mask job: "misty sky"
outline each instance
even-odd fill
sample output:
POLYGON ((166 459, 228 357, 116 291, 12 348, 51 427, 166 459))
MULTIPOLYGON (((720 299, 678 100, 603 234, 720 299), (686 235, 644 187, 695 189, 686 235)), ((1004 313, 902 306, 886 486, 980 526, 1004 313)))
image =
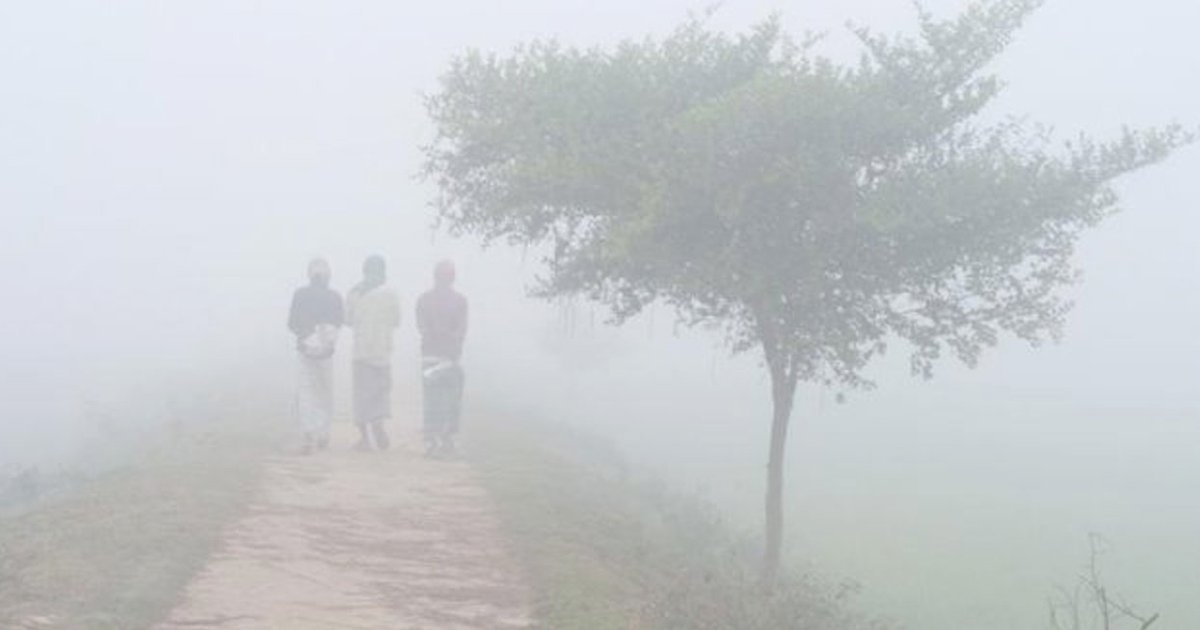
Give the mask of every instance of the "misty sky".
MULTIPOLYGON (((20 341, 37 339, 38 353, 5 352, 27 372, 39 362, 62 363, 78 347, 135 346, 124 335, 150 336, 157 343, 212 346, 211 324, 226 327, 223 339, 250 322, 243 315, 279 301, 277 283, 294 280, 297 261, 317 251, 335 255, 345 283, 364 252, 382 250, 417 268, 456 246, 432 240, 426 205, 432 193, 411 179, 419 164, 418 146, 430 137, 418 96, 431 90, 450 56, 472 45, 498 51, 528 38, 556 36, 590 46, 669 29, 698 4, 691 2, 405 2, 7 3, 0 9, 2 182, 0 200, 9 228, 0 257, 14 273, 7 301, 27 308, 5 309, 4 322, 20 341)), ((1128 211, 1085 239, 1081 260, 1087 275, 1065 345, 1021 361, 1005 379, 1065 387, 1102 385, 1112 395, 1187 397, 1200 369, 1200 341, 1191 331, 1200 309, 1196 167, 1200 156, 1190 148, 1166 165, 1121 182, 1128 211)), ((1000 114, 1027 114, 1068 134, 1083 130, 1112 135, 1124 124, 1200 123, 1200 89, 1195 82, 1197 4, 1166 0, 1138 3, 1054 0, 1036 16, 998 66, 1011 87, 995 109, 1000 114)), ((827 52, 842 57, 853 50, 841 24, 849 19, 885 31, 911 28, 913 11, 906 0, 869 2, 727 2, 713 20, 723 26, 740 27, 778 10, 790 29, 828 31, 827 52)), ((940 0, 930 7, 945 12, 963 3, 940 0)))
MULTIPOLYGON (((513 396, 567 397, 546 387, 515 392, 524 377, 543 376, 562 360, 545 338, 563 312, 527 300, 520 293, 536 266, 516 251, 478 252, 474 242, 456 242, 430 230, 430 188, 414 180, 430 130, 420 103, 452 56, 472 46, 499 52, 529 38, 554 37, 583 45, 607 45, 625 37, 664 33, 703 3, 565 0, 398 2, 190 2, 0 2, 0 262, 8 273, 0 330, 0 464, 62 449, 62 427, 77 427, 82 401, 106 400, 150 379, 185 380, 209 368, 286 351, 283 311, 310 255, 330 255, 339 288, 352 284, 363 255, 385 252, 407 305, 424 284, 432 261, 447 255, 459 258, 463 289, 473 298, 472 360, 478 371, 507 369, 513 396)), ((1012 342, 988 354, 975 372, 946 364, 931 384, 910 380, 899 356, 879 365, 880 391, 856 395, 844 410, 830 410, 822 392, 803 391, 799 411, 816 415, 794 451, 814 455, 817 466, 834 467, 811 443, 829 439, 833 454, 860 453, 864 432, 880 436, 876 445, 950 450, 952 439, 981 440, 941 429, 977 418, 980 405, 1004 408, 1003 419, 1044 422, 1066 436, 1095 419, 1120 442, 1146 431, 1169 442, 1173 457, 1198 446, 1200 365, 1200 150, 1191 146, 1166 163, 1120 181, 1125 211, 1084 238, 1078 260, 1085 274, 1062 344, 1033 351, 1012 342), (1155 426, 1157 409, 1187 429, 1155 426), (1022 417, 1022 401, 1032 401, 1040 412, 1022 417), (951 420, 949 410, 976 409, 951 420), (1069 408, 1061 421, 1046 413, 1069 408)), ((988 115, 1027 115, 1067 136, 1084 130, 1108 138, 1129 125, 1199 124, 1200 4, 1178 0, 1049 0, 995 68, 1010 86, 988 115)), ((597 332, 566 347, 604 346, 581 364, 582 392, 601 397, 605 387, 679 392, 690 399, 637 399, 612 407, 596 404, 592 415, 689 414, 701 408, 760 413, 762 380, 751 358, 728 363, 714 341, 699 333, 675 338, 666 312, 617 332, 597 332)), ((828 31, 822 50, 840 59, 857 53, 841 25, 848 19, 884 32, 911 29, 914 19, 909 0, 728 0, 712 19, 721 27, 742 28, 778 10, 789 30, 828 31)), ((757 466, 761 434, 740 441, 678 446, 737 452, 738 465, 757 466)), ((1155 466, 1170 488, 1196 488, 1200 467, 1155 466)), ((927 5, 938 13, 964 6, 960 0, 935 0, 927 5)), ((613 419, 613 432, 627 440, 633 427, 613 419)), ((400 352, 412 352, 413 331, 406 327, 400 352)), ((1138 453, 1156 451, 1152 439, 1138 453)))

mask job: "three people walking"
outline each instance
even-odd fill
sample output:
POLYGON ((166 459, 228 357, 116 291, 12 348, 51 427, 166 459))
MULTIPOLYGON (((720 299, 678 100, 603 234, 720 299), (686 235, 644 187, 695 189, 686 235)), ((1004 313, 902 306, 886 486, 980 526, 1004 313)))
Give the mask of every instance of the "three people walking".
MULTIPOLYGON (((341 296, 330 288, 331 269, 324 259, 313 259, 308 268, 309 284, 294 292, 288 325, 296 337, 300 371, 295 409, 303 440, 302 453, 328 447, 333 412, 333 360, 340 327, 344 324, 351 328, 353 341, 352 383, 354 420, 360 435, 356 450, 388 449, 391 443, 387 426, 392 414, 392 371, 393 337, 401 322, 400 300, 395 290, 388 285, 386 260, 376 254, 364 260, 362 280, 347 293, 344 313, 341 296)), ((467 300, 453 288, 456 267, 445 260, 434 268, 434 287, 419 298, 416 310, 417 326, 421 336, 422 374, 424 397, 424 427, 427 456, 453 453, 460 418, 464 377, 460 362, 467 325, 467 300)))

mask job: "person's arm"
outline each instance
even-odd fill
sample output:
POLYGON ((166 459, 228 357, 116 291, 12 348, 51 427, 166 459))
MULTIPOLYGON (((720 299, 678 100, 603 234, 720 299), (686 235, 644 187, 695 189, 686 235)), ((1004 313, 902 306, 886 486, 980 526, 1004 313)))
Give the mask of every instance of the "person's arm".
POLYGON ((345 306, 345 325, 353 328, 356 324, 357 311, 358 293, 352 288, 347 295, 345 306))
POLYGON ((421 337, 425 337, 427 333, 429 324, 427 309, 427 299, 424 294, 417 299, 415 311, 416 326, 421 337))
POLYGON ((461 359, 468 323, 468 304, 465 297, 459 296, 451 312, 446 315, 450 327, 446 332, 453 344, 448 350, 452 354, 451 358, 457 361, 461 359))
POLYGON ((288 328, 297 336, 301 335, 300 324, 299 304, 300 292, 296 290, 293 294, 288 316, 288 328))
POLYGON ((334 321, 332 322, 335 326, 340 327, 346 323, 345 316, 345 311, 342 296, 336 292, 334 292, 335 299, 334 318, 333 316, 334 321))
POLYGON ((392 329, 395 329, 399 327, 402 318, 400 300, 398 294, 393 293, 389 309, 390 311, 390 321, 392 329))
POLYGON ((460 344, 464 341, 467 332, 469 317, 469 304, 466 298, 463 296, 461 304, 461 315, 458 328, 455 332, 456 337, 460 344))

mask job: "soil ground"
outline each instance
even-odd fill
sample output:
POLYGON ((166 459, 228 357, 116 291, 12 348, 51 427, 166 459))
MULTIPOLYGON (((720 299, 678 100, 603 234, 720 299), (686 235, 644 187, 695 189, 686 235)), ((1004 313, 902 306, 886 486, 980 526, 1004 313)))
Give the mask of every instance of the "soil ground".
POLYGON ((530 595, 520 570, 506 549, 491 500, 465 462, 423 459, 418 443, 403 443, 382 454, 348 451, 353 429, 339 425, 332 450, 311 456, 277 455, 266 462, 262 490, 245 515, 225 531, 219 550, 186 589, 183 600, 157 630, 329 629, 390 630, 406 628, 495 629, 531 627, 530 595))

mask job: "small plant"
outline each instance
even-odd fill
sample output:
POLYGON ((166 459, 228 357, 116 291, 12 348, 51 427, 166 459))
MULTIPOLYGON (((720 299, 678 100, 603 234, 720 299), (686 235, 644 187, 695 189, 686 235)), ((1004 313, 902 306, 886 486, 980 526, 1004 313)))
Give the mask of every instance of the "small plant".
POLYGON ((1136 610, 1118 595, 1110 591, 1103 579, 1100 560, 1112 548, 1100 534, 1090 533, 1089 538, 1090 555, 1088 564, 1072 588, 1058 587, 1059 594, 1050 600, 1050 618, 1052 630, 1123 630, 1128 629, 1147 630, 1161 618, 1158 613, 1146 615, 1136 610))
POLYGON ((43 477, 38 467, 13 468, 0 477, 0 509, 9 506, 17 506, 28 503, 38 498, 44 486, 43 477))

